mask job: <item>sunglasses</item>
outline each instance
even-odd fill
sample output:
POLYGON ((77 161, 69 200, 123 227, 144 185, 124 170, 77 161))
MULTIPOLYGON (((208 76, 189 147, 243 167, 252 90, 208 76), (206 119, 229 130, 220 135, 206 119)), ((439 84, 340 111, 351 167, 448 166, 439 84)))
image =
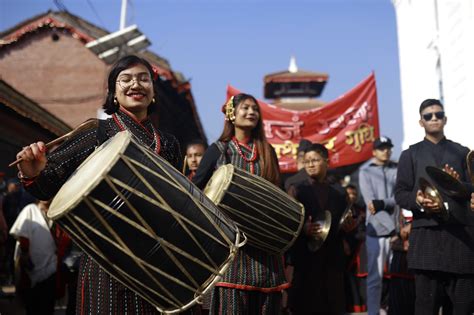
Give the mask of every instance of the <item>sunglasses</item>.
POLYGON ((425 121, 429 121, 433 119, 433 115, 434 116, 439 120, 444 118, 445 117, 445 113, 444 111, 440 111, 438 112, 423 114, 422 116, 425 121))

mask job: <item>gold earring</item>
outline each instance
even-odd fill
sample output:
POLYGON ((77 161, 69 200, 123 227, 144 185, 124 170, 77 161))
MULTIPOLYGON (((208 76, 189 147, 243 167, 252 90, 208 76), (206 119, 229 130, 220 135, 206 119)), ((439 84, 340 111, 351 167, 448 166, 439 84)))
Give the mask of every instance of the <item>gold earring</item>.
POLYGON ((234 96, 232 96, 226 104, 225 108, 225 112, 226 120, 230 121, 233 125, 234 123, 236 118, 235 117, 235 110, 233 102, 234 96))
POLYGON ((154 97, 152 99, 152 103, 156 103, 156 101, 154 97))

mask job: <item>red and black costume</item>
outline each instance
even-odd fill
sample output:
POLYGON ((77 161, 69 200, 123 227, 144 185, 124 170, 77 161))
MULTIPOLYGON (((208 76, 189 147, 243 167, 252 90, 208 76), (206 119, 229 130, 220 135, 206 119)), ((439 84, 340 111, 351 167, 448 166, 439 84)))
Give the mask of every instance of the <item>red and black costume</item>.
MULTIPOLYGON (((281 291, 289 286, 284 274, 283 256, 268 253, 250 245, 245 245, 239 252, 220 282, 216 284, 212 293, 210 314, 278 314, 281 301, 281 291)), ((239 143, 234 139, 228 142, 218 141, 211 145, 205 153, 193 181, 198 187, 203 188, 209 180, 216 169, 220 166, 229 163, 239 168, 257 175, 261 175, 261 169, 255 144, 251 141, 245 144, 239 143)), ((276 154, 273 156, 276 164, 276 154)))
MULTIPOLYGON (((121 109, 110 118, 99 123, 99 128, 90 129, 79 133, 69 140, 62 144, 48 156, 47 166, 35 180, 27 185, 27 190, 40 200, 49 200, 54 196, 69 177, 86 158, 93 152, 96 147, 122 130, 127 129, 136 137, 141 144, 151 149, 179 169, 181 156, 179 144, 174 136, 156 130, 149 119, 138 121, 125 111, 121 109)), ((80 265, 78 283, 77 305, 76 314, 123 314, 127 313, 146 314, 157 314, 157 309, 132 291, 115 280, 90 257, 84 254, 80 265)))

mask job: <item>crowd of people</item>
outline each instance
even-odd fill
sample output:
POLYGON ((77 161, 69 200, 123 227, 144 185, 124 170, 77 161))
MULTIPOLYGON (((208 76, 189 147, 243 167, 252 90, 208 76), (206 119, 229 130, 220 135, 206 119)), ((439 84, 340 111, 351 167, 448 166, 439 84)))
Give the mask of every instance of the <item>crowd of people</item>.
MULTIPOLYGON (((255 97, 243 93, 231 97, 222 107, 224 126, 221 136, 208 147, 201 141, 190 141, 182 154, 176 137, 159 130, 147 117, 159 105, 160 94, 151 65, 138 56, 125 56, 112 67, 108 77, 107 97, 103 108, 112 117, 100 122, 97 128, 84 130, 49 153, 43 142, 32 143, 18 152, 18 180, 4 182, 0 175, 1 202, 0 231, 3 283, 14 282, 28 314, 53 314, 55 298, 68 294, 68 314, 156 314, 156 308, 141 296, 115 279, 86 253, 81 252, 67 234, 47 216, 49 202, 79 165, 100 145, 122 130, 129 130, 142 145, 159 155, 180 171, 201 190, 205 187, 218 167, 227 164, 261 177, 284 190, 305 207, 305 213, 302 228, 293 245, 284 253, 271 253, 252 245, 243 245, 223 276, 202 300, 202 304, 185 311, 189 314, 340 314, 356 312, 372 314, 439 314, 473 314, 474 308, 474 220, 457 220, 455 212, 447 222, 437 215, 443 207, 419 188, 418 179, 426 175, 426 165, 442 168, 450 175, 463 182, 468 182, 466 159, 468 148, 446 139, 443 131, 447 121, 442 103, 434 98, 423 101, 419 109, 420 125, 425 130, 425 138, 402 153, 398 164, 391 160, 393 142, 387 137, 380 137, 373 142, 373 158, 359 168, 358 177, 349 183, 337 180, 330 173, 329 153, 324 145, 301 139, 297 154, 298 172, 289 178, 282 178, 275 152, 266 139, 259 105, 255 97)), ((465 217, 474 216, 474 200, 466 200, 465 217)))

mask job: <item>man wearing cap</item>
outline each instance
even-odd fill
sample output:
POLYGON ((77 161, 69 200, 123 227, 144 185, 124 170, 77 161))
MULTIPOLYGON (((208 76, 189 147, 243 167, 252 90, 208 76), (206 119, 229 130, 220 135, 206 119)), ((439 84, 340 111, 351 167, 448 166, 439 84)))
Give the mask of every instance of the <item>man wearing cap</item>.
POLYGON ((398 211, 396 205, 394 197, 394 188, 396 181, 397 165, 390 160, 393 145, 391 141, 388 137, 380 137, 374 141, 373 148, 373 159, 367 164, 360 169, 359 178, 359 187, 364 200, 367 206, 366 215, 366 234, 367 264, 367 304, 368 314, 379 314, 381 307, 382 284, 384 267, 387 262, 390 255, 390 238, 395 230, 395 219, 398 211))
POLYGON ((474 314, 474 213, 467 208, 458 210, 452 202, 449 208, 449 216, 447 220, 437 215, 446 204, 439 204, 419 189, 419 178, 431 179, 426 170, 426 166, 433 166, 444 170, 449 173, 457 173, 459 180, 465 182, 469 180, 466 171, 466 156, 470 149, 445 138, 444 130, 447 120, 442 103, 436 99, 427 99, 421 103, 419 110, 420 118, 419 123, 425 132, 425 137, 422 141, 412 145, 400 155, 395 196, 396 200, 400 207, 413 211, 413 220, 409 243, 407 259, 409 268, 415 271, 415 314, 438 314, 441 304, 447 297, 452 302, 453 314, 474 314))

